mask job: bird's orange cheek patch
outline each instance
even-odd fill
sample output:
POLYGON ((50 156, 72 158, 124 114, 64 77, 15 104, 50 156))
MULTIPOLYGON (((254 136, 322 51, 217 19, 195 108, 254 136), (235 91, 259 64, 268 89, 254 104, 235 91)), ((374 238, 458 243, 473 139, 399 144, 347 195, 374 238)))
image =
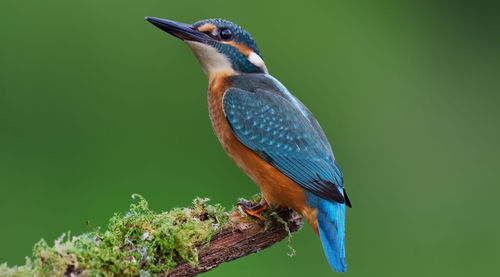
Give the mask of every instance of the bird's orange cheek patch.
POLYGON ((231 45, 232 46, 236 48, 240 52, 246 56, 248 57, 254 51, 248 47, 242 44, 237 43, 233 41, 221 41, 222 43, 231 45))

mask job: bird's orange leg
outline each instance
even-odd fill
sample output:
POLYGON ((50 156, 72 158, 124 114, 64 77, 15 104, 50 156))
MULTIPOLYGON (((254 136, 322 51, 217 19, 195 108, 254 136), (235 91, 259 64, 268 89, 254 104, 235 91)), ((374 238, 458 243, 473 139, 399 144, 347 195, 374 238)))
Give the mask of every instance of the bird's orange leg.
POLYGON ((238 202, 237 205, 241 207, 245 212, 245 213, 249 215, 257 218, 261 220, 265 220, 264 219, 260 214, 262 211, 266 210, 269 206, 266 201, 262 198, 261 202, 253 206, 252 207, 250 203, 243 201, 238 202))

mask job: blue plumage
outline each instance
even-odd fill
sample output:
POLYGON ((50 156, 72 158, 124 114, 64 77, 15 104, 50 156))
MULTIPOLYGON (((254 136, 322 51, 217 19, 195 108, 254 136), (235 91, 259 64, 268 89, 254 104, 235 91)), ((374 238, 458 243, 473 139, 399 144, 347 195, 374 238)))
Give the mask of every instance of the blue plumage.
POLYGON ((320 126, 310 112, 299 100, 294 97, 274 78, 266 74, 245 75, 245 82, 239 81, 237 76, 233 81, 234 87, 227 90, 224 95, 223 106, 226 116, 235 136, 244 144, 283 173, 307 190, 323 198, 344 204, 344 198, 337 187, 343 188, 343 180, 342 175, 336 163, 330 146, 320 126))
POLYGON ((346 272, 345 247, 344 239, 345 241, 345 205, 323 199, 309 192, 308 195, 307 204, 318 209, 318 229, 325 254, 331 267, 338 272, 346 272))
POLYGON ((345 272, 346 268, 344 238, 345 234, 345 204, 351 205, 343 189, 343 177, 335 160, 330 146, 320 126, 310 112, 299 100, 294 97, 272 76, 260 75, 247 76, 242 80, 235 76, 232 81, 234 87, 229 89, 224 93, 223 108, 233 132, 237 139, 305 189, 307 200, 306 204, 317 209, 318 230, 325 254, 332 268, 339 272, 345 272))

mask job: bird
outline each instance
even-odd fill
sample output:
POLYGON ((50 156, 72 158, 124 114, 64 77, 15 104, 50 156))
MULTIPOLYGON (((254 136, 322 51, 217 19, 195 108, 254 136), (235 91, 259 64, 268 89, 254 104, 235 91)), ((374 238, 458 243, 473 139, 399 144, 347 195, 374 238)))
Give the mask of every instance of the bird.
POLYGON ((261 202, 255 205, 243 202, 239 203, 248 214, 262 219, 261 212, 269 207, 282 207, 289 208, 301 214, 308 222, 321 241, 325 255, 331 267, 338 272, 346 272, 345 245, 345 220, 346 206, 352 207, 344 187, 343 176, 333 154, 331 146, 318 122, 306 106, 288 91, 285 86, 269 74, 261 54, 252 36, 242 28, 234 23, 223 19, 208 19, 189 24, 153 17, 145 17, 148 21, 158 28, 184 41, 194 54, 208 78, 208 110, 214 132, 228 156, 257 184, 262 194, 261 202))

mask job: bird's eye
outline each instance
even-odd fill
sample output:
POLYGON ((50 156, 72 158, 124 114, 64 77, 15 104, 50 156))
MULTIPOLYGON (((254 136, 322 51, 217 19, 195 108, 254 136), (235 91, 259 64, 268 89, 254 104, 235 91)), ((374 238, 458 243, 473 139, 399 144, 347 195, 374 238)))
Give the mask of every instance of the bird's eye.
POLYGON ((226 28, 227 29, 223 29, 220 31, 220 35, 221 39, 226 40, 227 40, 231 39, 233 34, 231 30, 226 28))

